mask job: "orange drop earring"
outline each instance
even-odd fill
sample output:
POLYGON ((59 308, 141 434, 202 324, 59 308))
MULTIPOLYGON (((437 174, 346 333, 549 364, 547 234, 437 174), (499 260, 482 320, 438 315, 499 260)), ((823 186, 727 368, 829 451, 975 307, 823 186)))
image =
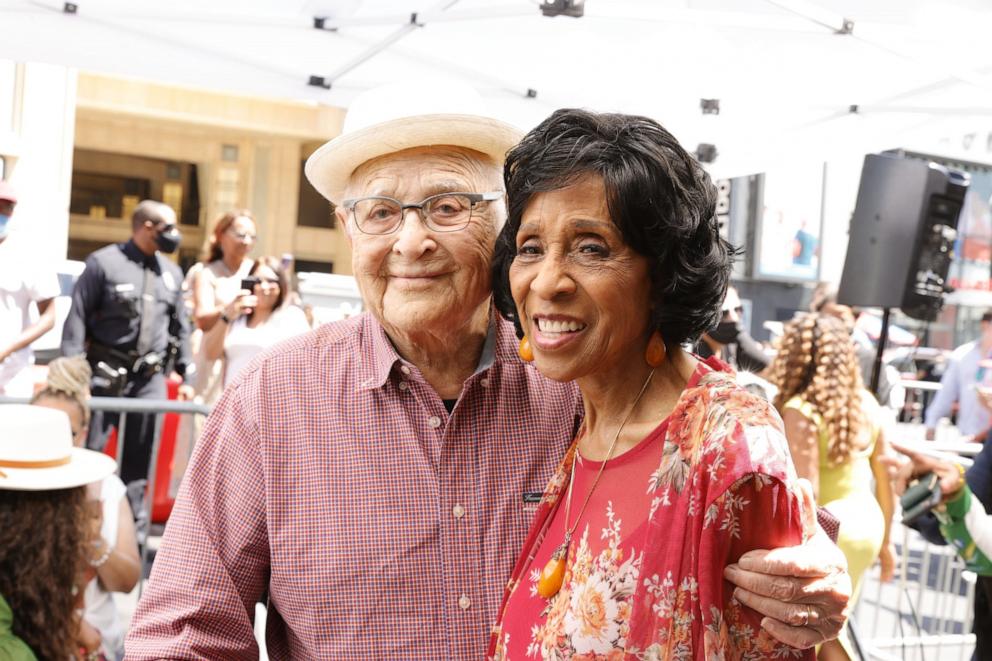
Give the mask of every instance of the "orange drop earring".
POLYGON ((650 338, 645 353, 645 359, 648 365, 655 368, 661 365, 665 359, 668 352, 663 339, 658 331, 655 331, 650 338))
POLYGON ((533 351, 526 335, 520 340, 518 348, 518 354, 520 358, 526 362, 532 362, 534 359, 533 351))

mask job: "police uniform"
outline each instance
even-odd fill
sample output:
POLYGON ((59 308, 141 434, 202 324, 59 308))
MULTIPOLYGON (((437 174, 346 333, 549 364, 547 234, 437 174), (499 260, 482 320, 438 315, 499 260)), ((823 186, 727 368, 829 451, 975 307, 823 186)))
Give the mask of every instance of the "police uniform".
MULTIPOLYGON (((181 292, 182 273, 178 266, 159 253, 147 256, 131 241, 107 246, 91 254, 86 261, 86 267, 74 288, 71 308, 63 329, 61 351, 66 357, 85 353, 93 371, 93 396, 118 396, 147 399, 166 399, 166 376, 171 368, 186 378, 190 376, 189 323, 181 292)), ((130 414, 127 419, 120 477, 126 483, 146 477, 154 438, 155 414, 130 414)), ((93 414, 88 445, 100 451, 106 443, 109 428, 118 423, 119 413, 98 411, 93 414)))

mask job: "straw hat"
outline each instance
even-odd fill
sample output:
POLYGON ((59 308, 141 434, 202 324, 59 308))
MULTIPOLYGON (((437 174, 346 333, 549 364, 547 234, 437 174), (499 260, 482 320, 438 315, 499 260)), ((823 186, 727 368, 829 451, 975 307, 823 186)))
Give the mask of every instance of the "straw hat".
POLYGON ((114 472, 116 464, 112 458, 94 451, 73 447, 69 418, 63 411, 37 406, 12 404, 0 406, 0 490, 44 491, 77 487, 101 480, 114 472))
POLYGON ((509 149, 521 140, 523 133, 514 126, 487 116, 481 96, 470 87, 450 82, 438 82, 436 86, 444 92, 437 94, 432 85, 420 81, 393 84, 372 89, 355 98, 347 113, 341 135, 326 143, 309 158, 305 167, 306 176, 314 187, 328 200, 339 204, 349 178, 357 167, 373 158, 416 147, 449 145, 468 148, 490 156, 496 163, 502 164, 509 149))

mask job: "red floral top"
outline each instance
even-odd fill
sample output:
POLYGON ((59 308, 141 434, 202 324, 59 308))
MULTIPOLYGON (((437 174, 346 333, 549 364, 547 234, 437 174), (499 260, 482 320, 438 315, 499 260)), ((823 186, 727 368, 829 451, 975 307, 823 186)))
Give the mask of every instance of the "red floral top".
POLYGON ((791 489, 795 479, 780 419, 769 404, 737 386, 730 368, 713 357, 700 364, 670 416, 634 448, 609 462, 572 537, 563 587, 548 601, 536 594, 537 576, 564 537, 564 501, 573 460, 577 460, 570 526, 601 464, 576 457, 574 442, 546 490, 524 548, 511 577, 490 645, 490 658, 517 661, 521 659, 815 659, 813 650, 799 651, 777 642, 760 627, 761 615, 732 599, 733 586, 723 579, 723 569, 748 550, 798 544, 805 540, 800 498, 791 489))

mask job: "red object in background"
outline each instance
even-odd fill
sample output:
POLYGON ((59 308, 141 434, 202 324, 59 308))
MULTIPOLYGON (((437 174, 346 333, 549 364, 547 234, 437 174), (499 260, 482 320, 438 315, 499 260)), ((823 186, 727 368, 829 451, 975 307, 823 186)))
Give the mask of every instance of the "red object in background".
MULTIPOLYGON (((175 413, 166 413, 163 417, 161 442, 159 448, 159 457, 156 471, 155 492, 152 503, 151 522, 165 524, 170 515, 175 501, 169 495, 177 434, 180 415, 175 413)), ((117 427, 112 428, 103 452, 112 457, 116 457, 117 435, 117 427)), ((169 379, 167 383, 167 399, 176 400, 178 388, 181 383, 169 379)))

